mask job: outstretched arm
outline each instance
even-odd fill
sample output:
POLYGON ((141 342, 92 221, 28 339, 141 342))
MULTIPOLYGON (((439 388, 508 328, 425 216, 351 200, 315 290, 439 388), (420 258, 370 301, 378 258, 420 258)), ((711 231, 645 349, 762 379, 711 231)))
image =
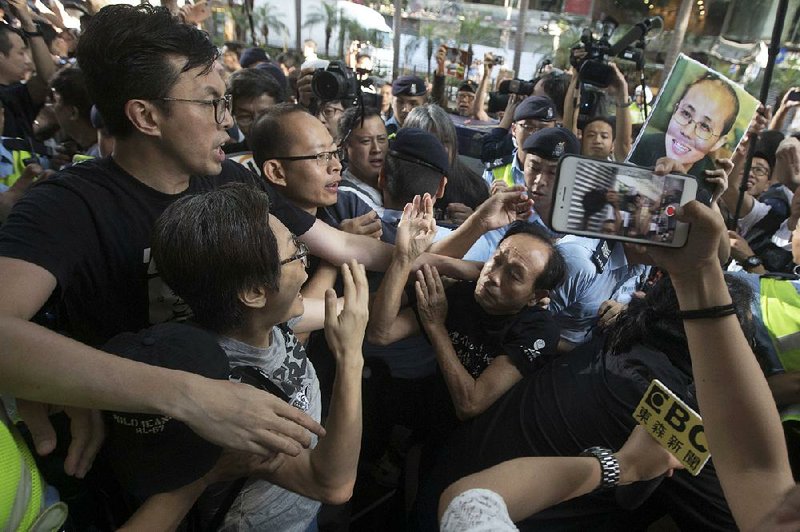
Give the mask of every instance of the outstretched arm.
POLYGON ((794 94, 800 91, 800 87, 793 87, 787 90, 782 99, 770 122, 769 127, 771 129, 782 129, 786 117, 790 109, 800 106, 800 100, 788 99, 794 94))
MULTIPOLYGON (((601 473, 599 462, 595 457, 528 457, 511 460, 461 479, 446 489, 440 498, 439 513, 440 521, 448 506, 456 496, 470 489, 487 489, 500 495, 506 504, 511 521, 517 522, 558 503, 592 492, 600 485, 601 473)), ((641 427, 637 426, 621 449, 615 454, 620 466, 619 486, 651 479, 681 467, 680 463, 665 450, 641 427)))
MULTIPOLYGON (((0 392, 30 401, 86 408, 165 414, 185 422, 200 435, 213 442, 240 450, 258 453, 274 451, 297 454, 312 441, 305 429, 325 433, 320 426, 303 413, 273 397, 246 386, 207 379, 193 374, 133 362, 95 349, 30 322, 30 318, 43 306, 56 286, 56 278, 45 269, 23 260, 0 257, 0 347, 0 392)), ((82 475, 90 467, 97 438, 92 424, 85 422, 79 425, 83 432, 73 430, 73 441, 68 452, 68 473, 82 475)), ((23 416, 34 436, 37 452, 47 454, 55 448, 55 434, 47 419, 47 404, 33 405, 19 400, 21 409, 34 414, 23 416)), ((96 418, 82 415, 84 421, 96 418)))
MULTIPOLYGON (((738 526, 745 531, 754 528, 794 484, 788 462, 786 445, 775 403, 755 357, 734 314, 722 317, 684 320, 699 404, 706 436, 725 495, 738 526)), ((695 201, 681 208, 678 219, 693 224, 686 247, 668 251, 651 249, 650 253, 658 265, 669 271, 682 311, 706 309, 731 304, 731 299, 717 256, 717 248, 721 237, 726 235, 724 224, 719 215, 695 201)))
POLYGON ((455 257, 463 257, 476 241, 486 232, 507 225, 518 219, 527 219, 531 213, 533 202, 527 195, 524 186, 519 185, 494 194, 485 201, 455 230, 449 235, 431 246, 430 252, 455 257))
POLYGON ((615 63, 611 63, 611 67, 615 75, 612 87, 616 93, 616 124, 614 144, 614 159, 617 161, 623 161, 627 156, 631 148, 632 142, 632 129, 631 118, 629 110, 629 102, 628 85, 624 76, 615 63))
POLYGON ((492 69, 494 65, 494 56, 489 51, 484 55, 483 74, 478 87, 473 105, 472 116, 476 119, 482 121, 487 121, 491 120, 485 109, 486 100, 492 69))

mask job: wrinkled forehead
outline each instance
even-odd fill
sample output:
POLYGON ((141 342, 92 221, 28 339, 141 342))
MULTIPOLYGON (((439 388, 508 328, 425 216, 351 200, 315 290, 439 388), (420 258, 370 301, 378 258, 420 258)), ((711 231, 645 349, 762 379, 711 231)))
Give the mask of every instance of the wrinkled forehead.
POLYGON ((545 264, 549 252, 546 244, 534 236, 526 233, 517 233, 503 240, 498 247, 494 254, 502 256, 511 263, 516 263, 529 269, 535 267, 538 263, 545 264))

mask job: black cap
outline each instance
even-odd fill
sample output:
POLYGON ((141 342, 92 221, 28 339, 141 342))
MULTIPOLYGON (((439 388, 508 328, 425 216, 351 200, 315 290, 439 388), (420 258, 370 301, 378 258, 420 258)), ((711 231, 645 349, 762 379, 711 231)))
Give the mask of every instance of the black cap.
POLYGON ((477 85, 474 81, 466 80, 459 85, 457 90, 460 92, 463 91, 474 93, 478 92, 477 91, 477 85))
POLYGON ((244 50, 240 57, 239 62, 242 68, 248 68, 260 62, 267 62, 271 59, 264 49, 256 47, 252 47, 244 50))
POLYGON ((529 119, 535 119, 543 121, 555 121, 556 117, 556 109, 551 99, 546 96, 530 96, 521 102, 514 111, 513 120, 517 121, 529 119))
POLYGON ((400 128, 397 133, 394 140, 390 146, 390 155, 400 159, 422 165, 436 170, 447 176, 449 169, 449 158, 448 153, 439 139, 431 133, 418 128, 400 128))
POLYGON ((556 160, 565 154, 580 154, 581 150, 580 143, 575 135, 567 129, 558 127, 540 129, 528 137, 523 144, 522 149, 527 153, 533 153, 545 159, 556 160))
POLYGON ((410 75, 405 76, 400 76, 392 82, 392 95, 395 96, 401 95, 408 96, 422 96, 427 94, 427 87, 424 80, 416 76, 410 75))
POLYGON ((257 64, 254 68, 265 71, 273 77, 278 83, 285 92, 287 89, 287 80, 285 75, 283 71, 280 66, 274 63, 269 62, 257 64))
MULTIPOLYGON (((112 468, 123 487, 136 497, 143 500, 153 494, 172 490, 195 481, 211 470, 220 456, 221 448, 201 438, 187 425, 168 416, 156 414, 137 414, 125 412, 104 412, 108 429, 106 443, 112 468)), ((230 373, 228 358, 213 335, 193 326, 180 323, 163 323, 135 333, 128 332, 116 335, 102 349, 128 359, 166 368, 191 372, 208 378, 227 380, 230 373)))

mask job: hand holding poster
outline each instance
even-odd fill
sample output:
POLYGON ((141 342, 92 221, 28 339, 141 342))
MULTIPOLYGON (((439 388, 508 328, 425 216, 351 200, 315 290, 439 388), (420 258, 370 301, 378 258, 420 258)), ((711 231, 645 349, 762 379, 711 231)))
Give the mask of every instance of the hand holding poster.
POLYGON ((682 463, 685 469, 696 477, 711 456, 705 438, 702 420, 697 413, 657 379, 653 379, 648 389, 633 414, 634 419, 647 430, 656 441, 682 463))
POLYGON ((635 142, 627 161, 642 166, 653 167, 658 158, 665 156, 679 161, 683 166, 683 171, 700 178, 705 177, 704 171, 715 169, 714 159, 731 156, 745 133, 759 105, 758 100, 727 78, 703 65, 681 54, 669 74, 657 98, 653 111, 635 142))

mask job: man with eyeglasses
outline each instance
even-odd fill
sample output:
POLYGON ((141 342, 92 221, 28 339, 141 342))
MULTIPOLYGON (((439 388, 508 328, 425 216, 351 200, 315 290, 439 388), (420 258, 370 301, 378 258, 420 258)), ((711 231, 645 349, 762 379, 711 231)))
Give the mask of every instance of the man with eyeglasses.
POLYGON ((228 80, 228 93, 231 97, 231 111, 237 125, 245 138, 241 142, 225 144, 223 148, 228 157, 243 165, 258 174, 260 171, 253 161, 252 154, 248 141, 252 127, 258 117, 273 106, 284 101, 286 96, 283 87, 265 70, 253 68, 246 68, 233 73, 228 80))
POLYGON ((347 100, 331 100, 329 101, 320 102, 317 112, 317 117, 325 126, 332 137, 337 141, 339 123, 346 108, 347 100))
POLYGON ((707 74, 687 86, 675 105, 665 132, 647 134, 638 142, 630 158, 630 162, 642 166, 653 167, 658 159, 665 156, 679 162, 682 171, 700 177, 706 177, 705 171, 715 169, 714 163, 709 154, 723 146, 727 140, 727 135, 731 129, 739 113, 739 101, 735 90, 726 82, 713 74, 707 74))
POLYGON ((316 217, 317 208, 336 204, 338 197, 338 190, 342 169, 337 146, 323 123, 295 104, 282 104, 274 107, 260 119, 254 127, 252 144, 256 164, 261 168, 265 178, 289 201, 304 211, 316 217))
MULTIPOLYGON (((221 529, 275 530, 301 532, 316 528, 316 516, 321 504, 344 504, 352 494, 361 443, 361 383, 363 364, 361 346, 367 321, 369 292, 364 267, 353 261, 341 267, 345 297, 338 302, 334 294, 326 292, 324 301, 307 302, 299 292, 307 277, 308 250, 271 212, 268 194, 243 185, 230 186, 177 200, 160 215, 153 232, 153 254, 166 281, 194 312, 194 323, 214 333, 232 368, 254 367, 281 390, 289 403, 319 421, 322 416, 322 397, 317 373, 296 334, 324 328, 337 369, 327 421, 328 433, 297 457, 284 457, 271 471, 259 468, 244 472, 249 481, 242 487, 232 483, 217 484, 206 490, 197 507, 202 522, 222 511, 221 529), (196 229, 200 220, 205 230, 196 229), (233 500, 226 509, 225 500, 233 500)), ((144 498, 163 490, 146 485, 137 495, 144 498)), ((123 487, 130 489, 145 472, 134 472, 123 487)), ((122 448, 113 459, 126 452, 122 448)))
POLYGON ((556 112, 553 102, 547 96, 530 96, 521 102, 514 111, 511 127, 511 133, 514 146, 514 150, 511 154, 487 164, 483 177, 493 192, 517 185, 525 185, 523 166, 525 156, 521 148, 527 138, 533 133, 541 129, 555 126, 556 112))
MULTIPOLYGON (((750 172, 747 178, 747 189, 743 197, 739 220, 735 231, 729 231, 732 262, 727 269, 734 271, 741 269, 755 273, 777 272, 781 271, 789 273, 794 266, 789 259, 791 229, 788 228, 787 220, 793 200, 792 191, 783 184, 772 179, 772 169, 775 163, 775 145, 770 149, 769 143, 760 138, 753 157, 750 172)), ((729 213, 735 212, 739 197, 740 182, 744 175, 741 159, 732 172, 728 188, 722 195, 721 200, 729 213)))

